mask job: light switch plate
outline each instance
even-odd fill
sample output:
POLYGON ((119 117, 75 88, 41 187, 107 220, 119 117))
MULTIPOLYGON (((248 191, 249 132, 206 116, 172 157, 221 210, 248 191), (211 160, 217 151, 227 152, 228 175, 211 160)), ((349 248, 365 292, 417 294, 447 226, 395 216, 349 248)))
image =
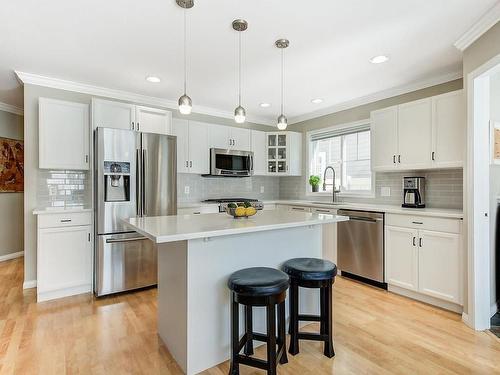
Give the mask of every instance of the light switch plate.
POLYGON ((261 194, 264 193, 265 189, 264 186, 260 186, 260 192, 261 194))
POLYGON ((391 195, 391 191, 390 187, 381 187, 381 196, 384 197, 390 197, 391 195))
POLYGON ((185 186, 184 189, 184 194, 189 195, 190 193, 190 188, 189 186, 185 186))

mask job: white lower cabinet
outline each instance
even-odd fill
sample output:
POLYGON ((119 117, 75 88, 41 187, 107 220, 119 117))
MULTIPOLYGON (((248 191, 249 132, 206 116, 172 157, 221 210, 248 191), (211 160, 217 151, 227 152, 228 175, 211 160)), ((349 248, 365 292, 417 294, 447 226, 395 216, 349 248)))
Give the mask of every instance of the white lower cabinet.
MULTIPOLYGON (((390 291, 392 286, 415 292, 411 297, 419 299, 419 296, 429 296, 423 301, 439 305, 438 300, 460 306, 463 305, 463 273, 464 255, 462 249, 461 220, 399 215, 386 215, 385 240, 386 270, 386 279, 390 291)), ((450 308, 449 304, 440 307, 450 308)))
POLYGON ((417 231, 412 229, 392 227, 386 227, 386 250, 387 264, 386 275, 387 283, 415 291, 418 290, 418 254, 416 246, 416 238, 418 235, 417 231))
POLYGON ((83 293, 92 292, 92 264, 91 217, 90 212, 64 215, 54 214, 39 215, 38 226, 37 261, 37 301, 40 302, 83 293), (79 225, 84 222, 88 225, 79 225))

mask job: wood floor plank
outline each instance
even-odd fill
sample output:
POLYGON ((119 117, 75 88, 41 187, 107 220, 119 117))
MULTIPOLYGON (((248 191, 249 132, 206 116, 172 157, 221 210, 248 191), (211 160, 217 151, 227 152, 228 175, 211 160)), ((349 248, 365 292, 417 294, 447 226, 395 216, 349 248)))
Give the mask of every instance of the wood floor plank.
MULTIPOLYGON (((23 291, 23 258, 0 263, 0 375, 47 375, 63 375, 155 374, 176 375, 183 373, 157 335, 157 306, 155 289, 97 299, 88 294, 37 304, 35 290, 23 291)), ((334 286, 334 327, 336 356, 332 359, 324 358, 322 343, 301 341, 298 356, 289 356, 289 363, 278 368, 278 373, 283 375, 352 374, 386 375, 391 374, 500 374, 500 341, 496 336, 483 332, 475 332, 463 324, 459 315, 339 277, 334 286)), ((230 369, 227 362, 203 372, 204 375, 226 375, 230 369)), ((241 375, 257 375, 265 372, 241 366, 241 375)), ((265 358, 265 345, 256 349, 256 355, 265 358)), ((320 329, 315 322, 306 328, 310 330, 320 329)))

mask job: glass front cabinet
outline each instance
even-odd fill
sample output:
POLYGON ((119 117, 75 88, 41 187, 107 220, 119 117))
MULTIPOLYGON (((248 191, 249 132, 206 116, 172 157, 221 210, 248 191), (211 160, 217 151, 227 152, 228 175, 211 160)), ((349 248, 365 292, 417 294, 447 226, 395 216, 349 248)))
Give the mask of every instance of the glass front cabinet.
POLYGON ((302 134, 294 132, 278 132, 274 133, 267 133, 267 169, 268 175, 300 176, 301 175, 302 134))

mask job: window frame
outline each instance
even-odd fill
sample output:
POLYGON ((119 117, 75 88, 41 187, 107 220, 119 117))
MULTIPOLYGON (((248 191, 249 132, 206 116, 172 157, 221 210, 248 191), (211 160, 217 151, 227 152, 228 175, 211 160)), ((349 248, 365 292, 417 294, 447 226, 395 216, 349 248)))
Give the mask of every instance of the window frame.
MULTIPOLYGON (((371 124, 370 119, 365 119, 359 121, 341 124, 310 131, 306 133, 306 170, 304 182, 305 184, 305 195, 309 197, 317 197, 332 196, 332 192, 326 192, 322 191, 322 185, 320 184, 320 192, 312 192, 309 184, 310 166, 312 157, 311 136, 317 134, 335 130, 335 131, 346 130, 364 125, 368 125, 370 132, 370 150, 372 150, 371 138, 372 140, 371 131, 371 124)), ((343 191, 336 194, 337 197, 344 198, 352 197, 353 198, 375 198, 375 183, 376 173, 371 168, 371 189, 366 191, 343 191)), ((370 152, 370 160, 371 162, 373 152, 370 152)), ((322 180, 324 176, 320 176, 322 180)))

